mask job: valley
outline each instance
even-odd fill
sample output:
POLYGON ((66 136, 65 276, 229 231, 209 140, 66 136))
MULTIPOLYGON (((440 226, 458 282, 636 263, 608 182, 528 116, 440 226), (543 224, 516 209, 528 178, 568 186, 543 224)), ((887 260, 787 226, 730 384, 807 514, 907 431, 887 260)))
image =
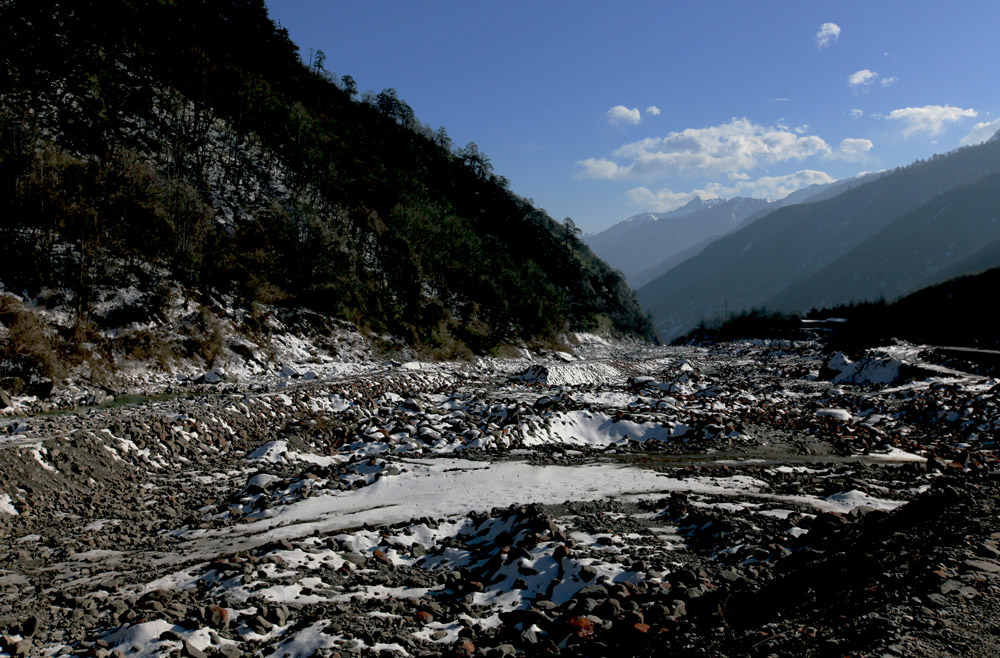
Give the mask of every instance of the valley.
POLYGON ((772 13, 753 4, 587 3, 365 3, 247 0, 0 0, 0 658, 370 658, 659 657, 886 658, 1000 655, 1000 339, 990 309, 1000 283, 1000 112, 989 76, 998 55, 993 6, 800 3, 772 13))

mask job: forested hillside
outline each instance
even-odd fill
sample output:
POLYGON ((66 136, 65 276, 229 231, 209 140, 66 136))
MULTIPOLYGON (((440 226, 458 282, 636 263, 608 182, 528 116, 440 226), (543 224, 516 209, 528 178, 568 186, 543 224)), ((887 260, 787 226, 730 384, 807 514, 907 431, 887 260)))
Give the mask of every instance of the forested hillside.
POLYGON ((78 324, 105 328, 158 316, 170 286, 230 297, 249 307, 255 303, 308 308, 432 349, 455 344, 481 352, 518 340, 551 341, 567 329, 597 329, 652 338, 652 329, 623 280, 583 246, 571 221, 559 223, 513 192, 474 143, 458 149, 443 128, 431 131, 393 90, 359 94, 351 77, 330 75, 321 52, 301 60, 297 46, 269 18, 262 0, 3 1, 0 5, 0 211, 0 280, 5 288, 72 311, 78 324), (101 304, 109 289, 134 290, 126 307, 101 304))
MULTIPOLYGON (((854 304, 813 311, 810 315, 817 318, 834 317, 845 318, 847 322, 838 324, 830 342, 840 349, 857 349, 883 343, 892 338, 900 338, 914 343, 941 346, 955 346, 993 350, 1000 348, 1000 339, 992 316, 983 309, 995 296, 1000 280, 1000 267, 954 278, 935 285, 922 288, 890 304, 883 301, 854 304)), ((988 358, 996 366, 1000 354, 995 353, 988 358)))

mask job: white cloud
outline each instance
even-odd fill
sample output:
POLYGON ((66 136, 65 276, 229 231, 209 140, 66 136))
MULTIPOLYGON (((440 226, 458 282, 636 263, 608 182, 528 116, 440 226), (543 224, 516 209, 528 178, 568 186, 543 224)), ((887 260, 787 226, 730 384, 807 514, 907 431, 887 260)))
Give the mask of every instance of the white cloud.
POLYGON ((738 180, 729 185, 718 183, 710 183, 703 188, 684 192, 676 192, 666 189, 654 191, 642 186, 628 190, 626 194, 633 203, 644 210, 656 212, 664 212, 678 208, 696 197, 704 199, 721 197, 748 196, 759 198, 780 199, 797 190, 813 184, 828 184, 837 180, 824 172, 815 170, 802 170, 782 176, 768 176, 755 179, 738 180))
POLYGON ((819 50, 829 46, 838 40, 841 29, 839 25, 831 22, 827 22, 822 24, 815 36, 816 45, 819 50))
POLYGON ((844 138, 840 144, 840 149, 842 153, 850 155, 863 153, 873 149, 873 143, 871 140, 860 138, 844 138))
POLYGON ((769 102, 775 103, 780 102, 790 102, 791 99, 787 97, 775 97, 777 98, 773 98, 769 99, 769 102))
POLYGON ((867 69, 862 69, 848 76, 848 81, 849 87, 856 91, 865 90, 878 78, 878 73, 867 69))
POLYGON ((664 137, 653 137, 623 145, 612 154, 616 160, 591 158, 577 162, 580 177, 608 179, 638 178, 653 179, 670 175, 719 175, 750 170, 762 164, 799 160, 818 154, 830 155, 832 149, 822 138, 812 135, 801 136, 784 128, 755 124, 742 117, 720 125, 669 133, 664 137))
POLYGON ((926 132, 932 137, 940 134, 947 123, 954 123, 966 118, 975 118, 978 113, 973 109, 965 109, 947 105, 928 105, 921 107, 912 107, 897 109, 884 116, 885 119, 900 121, 904 123, 903 135, 905 139, 919 132, 926 132))
POLYGON ((629 124, 636 125, 640 123, 641 119, 641 115, 638 108, 634 108, 630 109, 623 105, 619 105, 610 109, 606 114, 608 121, 614 125, 629 124))
POLYGON ((964 145, 978 144, 991 138, 1000 128, 1000 118, 987 122, 977 122, 970 133, 963 138, 960 143, 964 145))
POLYGON ((652 105, 646 108, 646 113, 653 116, 657 116, 661 114, 661 109, 654 105, 652 105))
POLYGON ((683 193, 675 193, 665 189, 654 192, 645 187, 641 186, 626 191, 626 195, 634 205, 639 207, 646 211, 659 212, 666 212, 681 207, 696 197, 704 199, 714 198, 702 191, 696 191, 683 193))
POLYGON ((862 118, 864 115, 864 111, 857 108, 855 108, 850 111, 850 115, 852 119, 856 120, 862 118))
POLYGON ((616 162, 604 159, 589 158, 576 163, 580 170, 578 176, 584 178, 605 179, 612 180, 620 177, 619 171, 620 169, 616 162))
POLYGON ((822 171, 805 169, 781 176, 767 176, 740 184, 738 193, 758 198, 780 199, 797 190, 815 184, 828 184, 837 181, 833 177, 822 171))
POLYGON ((888 87, 898 82, 898 77, 894 76, 889 77, 885 78, 880 81, 880 85, 883 87, 888 87))

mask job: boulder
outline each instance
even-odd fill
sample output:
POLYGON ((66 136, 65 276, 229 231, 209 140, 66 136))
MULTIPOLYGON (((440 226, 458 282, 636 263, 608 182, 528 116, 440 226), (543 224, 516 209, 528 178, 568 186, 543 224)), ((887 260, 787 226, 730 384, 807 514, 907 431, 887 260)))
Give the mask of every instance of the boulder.
POLYGON ((226 380, 226 373, 221 367, 217 367, 204 374, 204 382, 211 384, 216 384, 226 380))

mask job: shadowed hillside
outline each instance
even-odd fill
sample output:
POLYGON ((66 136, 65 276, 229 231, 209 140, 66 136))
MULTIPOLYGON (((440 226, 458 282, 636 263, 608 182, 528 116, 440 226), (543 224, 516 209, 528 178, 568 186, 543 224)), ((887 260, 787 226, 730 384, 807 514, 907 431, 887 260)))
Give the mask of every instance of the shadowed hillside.
POLYGON ((587 329, 652 338, 651 328, 621 277, 597 259, 579 239, 571 223, 558 223, 513 192, 474 143, 456 148, 443 129, 429 129, 393 89, 359 94, 350 75, 335 79, 319 56, 304 65, 286 32, 271 21, 261 0, 63 2, 47 1, 0 3, 0 183, 7 192, 0 198, 0 257, 4 258, 3 286, 70 310, 77 325, 107 328, 157 317, 170 285, 231 297, 246 306, 256 302, 309 309, 395 335, 426 349, 487 351, 504 343, 553 340, 567 329, 587 329), (125 317, 112 317, 100 302, 109 289, 134 289, 125 317))

